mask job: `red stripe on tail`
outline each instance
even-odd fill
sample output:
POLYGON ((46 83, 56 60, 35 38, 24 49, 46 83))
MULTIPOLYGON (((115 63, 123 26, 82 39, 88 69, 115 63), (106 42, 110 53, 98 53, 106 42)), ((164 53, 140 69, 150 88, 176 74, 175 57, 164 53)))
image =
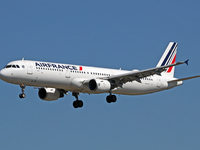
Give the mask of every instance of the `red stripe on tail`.
MULTIPOLYGON (((172 71, 173 67, 169 67, 168 71, 166 72, 169 73, 172 71)), ((172 64, 174 64, 176 60, 176 54, 172 62, 172 64)))

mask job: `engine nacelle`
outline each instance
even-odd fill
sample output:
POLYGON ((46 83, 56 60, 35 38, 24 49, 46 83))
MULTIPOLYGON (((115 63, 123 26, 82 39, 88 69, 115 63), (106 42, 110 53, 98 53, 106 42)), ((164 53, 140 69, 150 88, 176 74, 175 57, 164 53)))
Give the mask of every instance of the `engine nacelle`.
POLYGON ((53 101, 58 99, 59 98, 64 96, 63 93, 61 93, 58 89, 52 88, 40 88, 38 92, 38 94, 40 98, 41 99, 47 101, 53 101))
POLYGON ((105 92, 109 92, 111 88, 111 85, 109 81, 100 79, 93 79, 89 81, 89 89, 94 92, 102 93, 105 92))

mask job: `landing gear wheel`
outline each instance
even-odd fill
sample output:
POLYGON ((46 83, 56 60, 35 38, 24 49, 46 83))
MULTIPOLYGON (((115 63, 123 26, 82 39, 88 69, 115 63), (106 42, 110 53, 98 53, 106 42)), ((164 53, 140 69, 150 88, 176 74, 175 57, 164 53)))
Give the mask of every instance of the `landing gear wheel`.
POLYGON ((77 101, 74 101, 73 103, 73 107, 76 108, 78 108, 78 104, 77 101))
POLYGON ((26 97, 27 96, 23 93, 21 94, 19 94, 19 96, 21 99, 26 97))
POLYGON ((113 103, 116 102, 117 99, 115 95, 113 95, 112 94, 111 99, 113 103))
POLYGON ((111 95, 109 95, 106 97, 106 101, 109 103, 113 102, 111 100, 111 95))
POLYGON ((79 100, 77 100, 73 102, 73 107, 75 108, 79 108, 83 107, 83 101, 79 100))
POLYGON ((83 101, 79 100, 78 103, 79 108, 83 107, 83 101))

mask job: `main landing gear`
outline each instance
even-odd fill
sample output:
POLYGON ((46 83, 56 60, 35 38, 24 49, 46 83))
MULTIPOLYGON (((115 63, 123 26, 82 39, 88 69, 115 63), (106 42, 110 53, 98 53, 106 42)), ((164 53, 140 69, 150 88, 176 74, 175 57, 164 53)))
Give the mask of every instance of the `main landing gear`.
POLYGON ((23 93, 19 94, 19 96, 21 99, 26 97, 25 93, 24 93, 26 85, 22 84, 20 86, 22 92, 23 93))
MULTIPOLYGON (((73 103, 73 107, 75 108, 79 108, 83 107, 83 101, 78 99, 78 97, 79 93, 77 92, 72 92, 72 97, 73 95, 76 99, 73 103)), ((106 98, 106 101, 109 103, 113 103, 117 101, 117 98, 114 94, 113 96, 111 92, 110 95, 109 94, 106 98)))
POLYGON ((73 96, 77 99, 73 102, 73 107, 75 108, 79 108, 83 107, 83 101, 78 99, 78 94, 80 93, 74 92, 73 91, 72 96, 73 96))
POLYGON ((106 97, 106 101, 109 103, 113 103, 117 101, 117 97, 114 95, 112 95, 112 90, 109 91, 109 93, 111 94, 106 97))

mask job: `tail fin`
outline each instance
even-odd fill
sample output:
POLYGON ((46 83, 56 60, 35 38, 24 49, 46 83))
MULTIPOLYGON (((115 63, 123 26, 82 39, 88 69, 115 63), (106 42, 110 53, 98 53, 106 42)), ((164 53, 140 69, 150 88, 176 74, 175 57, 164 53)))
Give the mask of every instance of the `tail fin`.
MULTIPOLYGON (((170 42, 164 53, 161 58, 157 65, 157 67, 162 66, 173 64, 174 64, 176 60, 177 48, 178 44, 174 42, 170 42)), ((175 77, 174 76, 175 67, 171 67, 167 68, 166 72, 162 72, 167 75, 171 78, 175 77)))

